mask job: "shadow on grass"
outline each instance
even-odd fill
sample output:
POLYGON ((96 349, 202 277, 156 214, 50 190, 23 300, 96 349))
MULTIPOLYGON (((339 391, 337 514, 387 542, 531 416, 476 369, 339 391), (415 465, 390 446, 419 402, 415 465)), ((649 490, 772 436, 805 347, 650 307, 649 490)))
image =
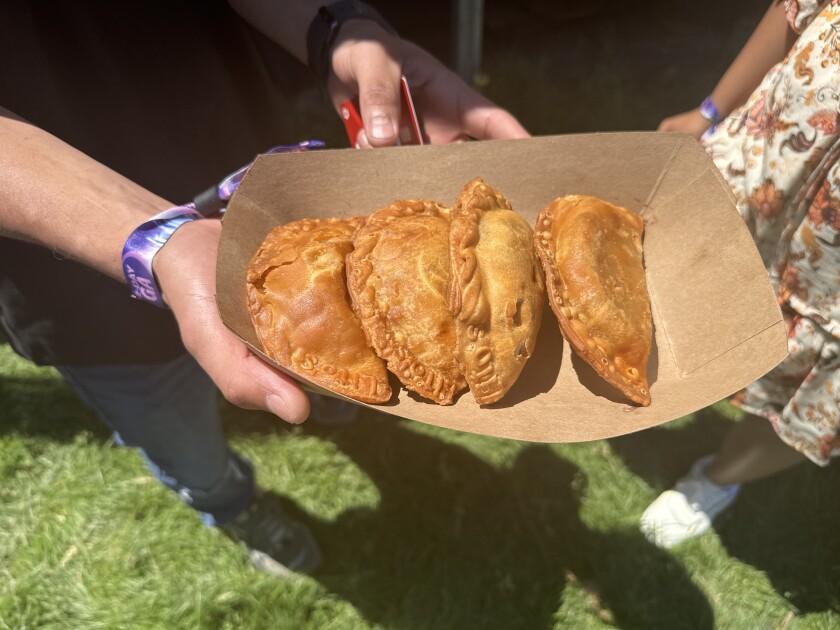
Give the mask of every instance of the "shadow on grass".
POLYGON ((110 433, 76 396, 72 390, 60 377, 50 378, 20 378, 0 374, 0 439, 12 433, 29 436, 41 436, 55 442, 72 442, 75 436, 85 431, 103 442, 110 438, 110 433))
MULTIPOLYGON (((306 516, 325 548, 328 561, 319 580, 332 591, 354 604, 372 622, 412 627, 437 625, 441 618, 461 627, 532 627, 549 625, 571 581, 585 592, 592 610, 618 626, 676 627, 690 617, 700 627, 712 627, 711 607, 670 554, 655 549, 633 531, 603 533, 590 530, 579 519, 580 498, 586 487, 581 471, 543 445, 527 446, 511 468, 497 469, 463 448, 408 430, 404 421, 374 413, 369 420, 339 429, 309 427, 308 431, 335 441, 375 482, 383 499, 378 509, 346 511, 335 523, 317 522, 306 516)), ((728 554, 765 572, 776 590, 803 612, 840 611, 840 599, 836 586, 840 581, 840 512, 831 508, 840 488, 840 469, 805 466, 746 486, 735 505, 715 523, 728 554)), ((12 433, 68 442, 84 431, 105 442, 110 435, 59 378, 24 378, 0 377, 0 437, 12 433)), ((678 428, 658 428, 610 440, 611 447, 633 472, 660 489, 670 486, 697 457, 716 449, 732 422, 712 409, 706 409, 678 428)), ((283 430, 266 414, 236 412, 236 431, 248 433, 275 433, 283 430)))
POLYGON ((542 444, 525 447, 510 468, 496 468, 464 448, 410 430, 406 422, 383 414, 374 414, 352 426, 329 430, 312 426, 308 431, 332 440, 368 475, 380 492, 381 500, 376 509, 352 509, 341 514, 335 522, 323 522, 298 512, 322 543, 326 562, 317 579, 330 590, 353 604, 369 621, 389 627, 526 628, 550 627, 571 582, 589 603, 575 606, 570 621, 581 620, 581 608, 618 627, 712 628, 713 616, 709 603, 673 557, 646 542, 638 532, 595 532, 580 520, 579 509, 586 482, 581 470, 542 444))
MULTIPOLYGON (((840 510, 835 509, 840 492, 840 468, 833 466, 822 469, 808 462, 795 468, 765 479, 745 484, 736 502, 714 522, 714 527, 729 555, 764 572, 777 592, 793 604, 801 613, 830 611, 840 612, 840 523, 840 510)), ((676 428, 656 428, 610 440, 612 450, 622 458, 629 469, 646 480, 652 487, 663 490, 672 486, 699 456, 716 451, 733 422, 712 408, 707 408, 695 413, 694 420, 676 428)))
MULTIPOLYGON (((528 445, 510 468, 497 468, 459 446, 409 430, 410 423, 382 414, 368 414, 368 419, 347 427, 325 428, 310 425, 304 430, 335 442, 375 483, 382 497, 377 510, 356 509, 344 513, 334 522, 318 522, 303 514, 324 546, 328 562, 319 578, 327 588, 354 604, 371 622, 410 627, 453 625, 460 627, 541 627, 549 625, 571 584, 584 593, 593 614, 621 627, 683 627, 687 618, 702 628, 713 626, 711 607, 673 556, 650 545, 635 531, 597 532, 580 521, 579 510, 586 481, 582 471, 544 445, 528 445)), ((840 490, 840 469, 807 465, 745 487, 735 505, 715 522, 728 554, 765 572, 776 590, 803 612, 840 611, 840 538, 840 511, 832 509, 840 490)), ((0 435, 36 436, 64 444, 84 432, 103 442, 111 435, 61 379, 2 376, 0 380, 0 435)), ((676 428, 658 428, 610 440, 611 449, 637 474, 659 489, 670 487, 697 457, 716 449, 732 422, 713 409, 704 409, 676 428)), ((254 434, 284 431, 270 415, 234 410, 236 431, 254 434)))
POLYGON ((840 512, 837 508, 837 501, 840 496, 840 468, 834 466, 823 469, 806 462, 791 470, 745 485, 737 501, 715 524, 720 539, 730 555, 765 572, 777 593, 781 594, 802 613, 832 610, 840 614, 840 512))
MULTIPOLYGON (((334 428, 309 426, 306 431, 334 441, 376 484, 382 500, 376 509, 350 509, 331 523, 297 512, 312 528, 323 547, 327 561, 318 579, 332 592, 353 604, 369 621, 395 627, 524 628, 549 627, 571 583, 586 599, 588 612, 620 627, 676 627, 689 617, 697 628, 712 628, 712 613, 708 602, 674 558, 650 545, 636 532, 603 533, 590 530, 581 520, 578 511, 587 480, 578 468, 543 445, 526 446, 510 468, 496 468, 464 448, 410 430, 406 422, 384 414, 369 413, 367 419, 350 426, 334 428)), ((60 378, 24 378, 0 376, 0 439, 8 435, 34 436, 65 444, 84 431, 105 442, 110 435, 60 378)), ((235 417, 235 431, 254 434, 285 431, 269 414, 248 413, 228 407, 235 417)), ((572 606, 569 615, 583 616, 581 603, 572 606)))
POLYGON ((693 421, 677 421, 683 424, 668 423, 668 425, 609 439, 608 441, 613 452, 621 458, 629 470, 644 479, 648 484, 657 489, 663 490, 670 487, 687 472, 691 464, 700 457, 716 451, 728 431, 732 427, 733 421, 725 417, 713 408, 709 407, 695 412, 693 421))

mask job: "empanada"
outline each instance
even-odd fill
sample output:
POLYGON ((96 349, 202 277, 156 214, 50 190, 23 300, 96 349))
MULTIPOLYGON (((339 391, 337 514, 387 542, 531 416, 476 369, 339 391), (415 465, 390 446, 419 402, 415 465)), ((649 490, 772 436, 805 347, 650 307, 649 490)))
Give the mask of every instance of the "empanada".
POLYGON ((652 321, 643 263, 642 241, 644 222, 636 213, 594 197, 571 195, 554 201, 541 211, 537 219, 534 243, 545 270, 549 300, 564 336, 576 351, 605 379, 632 400, 644 406, 651 404, 646 369, 651 346, 652 321))
POLYGON ((247 276, 249 310, 258 336, 267 355, 282 365, 318 384, 344 395, 367 403, 380 403, 390 400, 391 391, 384 363, 369 346, 359 321, 352 309, 345 285, 345 258, 352 249, 352 235, 363 219, 348 219, 300 220, 275 228, 264 241, 250 263, 247 276))
POLYGON ((513 210, 504 196, 485 183, 480 177, 466 185, 452 211, 450 242, 452 273, 449 301, 450 310, 455 318, 459 357, 462 369, 472 393, 479 404, 488 404, 498 401, 513 385, 533 351, 541 321, 544 298, 544 284, 543 273, 533 247, 533 232, 529 224, 513 210))
POLYGON ((406 387, 440 404, 453 404, 454 396, 467 385, 456 361, 455 325, 447 303, 447 287, 449 280, 449 210, 433 201, 401 200, 372 213, 354 236, 354 250, 347 258, 347 281, 354 308, 373 348, 406 387))

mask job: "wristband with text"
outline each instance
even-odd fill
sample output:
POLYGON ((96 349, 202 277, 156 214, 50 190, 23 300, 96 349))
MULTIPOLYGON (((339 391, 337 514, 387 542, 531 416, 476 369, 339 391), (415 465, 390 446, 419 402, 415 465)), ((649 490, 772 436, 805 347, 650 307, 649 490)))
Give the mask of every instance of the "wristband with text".
POLYGON ((185 223, 202 218, 191 203, 187 205, 175 207, 155 215, 136 228, 127 239, 122 252, 122 266, 132 297, 144 300, 162 308, 167 307, 162 297, 161 291, 153 272, 152 265, 154 257, 176 230, 185 223))

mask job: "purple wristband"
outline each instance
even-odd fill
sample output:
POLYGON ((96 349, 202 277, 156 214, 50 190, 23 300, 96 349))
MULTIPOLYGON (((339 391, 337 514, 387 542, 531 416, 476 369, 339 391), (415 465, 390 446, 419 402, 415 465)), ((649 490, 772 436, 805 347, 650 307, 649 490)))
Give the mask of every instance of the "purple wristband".
POLYGON ((713 127, 722 122, 723 118, 710 96, 707 96, 700 105, 699 109, 700 115, 711 123, 713 127))
MULTIPOLYGON (((228 202, 244 177, 252 163, 249 163, 226 177, 218 184, 216 188, 219 199, 224 203, 228 202)), ((294 145, 283 145, 272 147, 265 152, 266 154, 289 153, 296 153, 311 150, 316 150, 325 148, 325 142, 318 140, 307 140, 294 145)))
POLYGON ((122 251, 122 266, 132 297, 144 300, 163 308, 167 308, 152 269, 152 263, 156 254, 177 229, 177 228, 186 223, 203 217, 195 210, 193 204, 171 208, 150 218, 135 229, 128 238, 122 251))

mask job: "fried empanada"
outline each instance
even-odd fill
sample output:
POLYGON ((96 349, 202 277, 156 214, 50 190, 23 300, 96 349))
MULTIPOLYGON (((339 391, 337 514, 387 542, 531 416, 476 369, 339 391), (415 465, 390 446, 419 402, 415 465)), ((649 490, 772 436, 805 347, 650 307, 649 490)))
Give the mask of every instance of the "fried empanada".
POLYGON ((345 258, 352 249, 352 236, 363 218, 318 220, 306 219, 275 228, 264 241, 250 263, 247 276, 249 310, 258 336, 267 355, 282 365, 318 384, 354 399, 369 403, 381 403, 390 400, 391 391, 384 363, 369 346, 359 321, 352 309, 345 285, 345 258))
POLYGON ((450 287, 449 306, 456 323, 459 360, 470 389, 479 404, 490 404, 499 400, 513 385, 533 351, 541 321, 544 299, 544 284, 543 273, 533 247, 533 231, 528 223, 512 209, 505 197, 478 177, 466 185, 452 211, 450 242, 452 281, 450 287))
POLYGON ((452 404, 456 394, 467 386, 456 359, 455 325, 447 304, 447 288, 450 273, 449 252, 449 210, 434 201, 401 200, 372 213, 354 236, 354 250, 347 258, 347 282, 353 305, 372 346, 406 387, 440 404, 452 404))
POLYGON ((537 219, 534 242, 545 271, 550 304, 557 317, 562 333, 572 346, 603 378, 623 392, 630 399, 644 406, 651 404, 646 369, 651 346, 652 319, 643 263, 642 241, 644 220, 631 211, 594 197, 571 195, 554 201, 541 211, 537 219))

